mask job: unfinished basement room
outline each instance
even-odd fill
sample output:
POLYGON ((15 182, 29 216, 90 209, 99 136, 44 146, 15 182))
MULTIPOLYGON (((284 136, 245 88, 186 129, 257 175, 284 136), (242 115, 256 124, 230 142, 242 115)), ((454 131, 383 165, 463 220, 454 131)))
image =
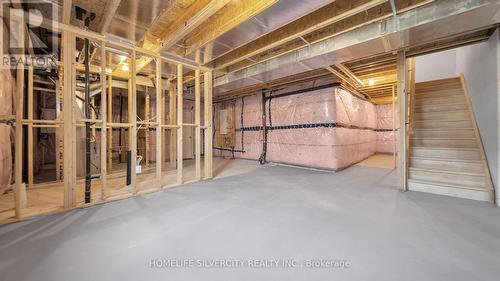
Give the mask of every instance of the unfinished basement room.
POLYGON ((180 280, 346 280, 485 281, 500 279, 500 0, 0 0, 0 281, 180 280))

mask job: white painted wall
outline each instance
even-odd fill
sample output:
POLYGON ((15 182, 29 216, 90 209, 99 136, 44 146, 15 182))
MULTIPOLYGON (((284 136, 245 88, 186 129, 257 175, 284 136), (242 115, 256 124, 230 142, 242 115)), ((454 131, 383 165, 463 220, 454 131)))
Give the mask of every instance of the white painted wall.
POLYGON ((463 72, 465 79, 478 125, 493 182, 496 189, 497 203, 500 206, 500 128, 500 33, 498 28, 488 41, 477 44, 446 51, 418 57, 415 59, 416 65, 416 82, 427 81, 459 76, 463 72))
POLYGON ((463 73, 478 125, 489 166, 492 179, 497 191, 497 198, 500 198, 500 193, 498 189, 500 187, 499 176, 499 142, 498 135, 499 125, 498 116, 499 112, 498 103, 498 77, 499 73, 498 64, 498 51, 499 31, 497 30, 492 37, 486 42, 456 49, 456 68, 457 74, 463 73))
POLYGON ((456 50, 454 49, 445 51, 426 55, 415 58, 415 78, 416 82, 420 82, 448 78, 456 76, 456 50))

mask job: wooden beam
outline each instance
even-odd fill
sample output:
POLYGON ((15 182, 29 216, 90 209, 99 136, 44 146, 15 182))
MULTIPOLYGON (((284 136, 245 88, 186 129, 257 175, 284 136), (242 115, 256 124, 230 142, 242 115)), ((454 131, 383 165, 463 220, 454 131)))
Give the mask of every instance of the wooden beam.
POLYGON ((348 76, 352 81, 356 82, 358 87, 363 87, 364 85, 363 81, 361 81, 361 79, 352 72, 347 67, 340 63, 336 64, 337 67, 338 68, 348 76))
MULTIPOLYGON (((33 154, 34 146, 34 133, 33 122, 28 125, 28 158, 27 156, 28 164, 28 187, 31 188, 33 187, 34 176, 33 172, 34 166, 34 152, 33 154)), ((28 94, 27 92, 28 98, 28 120, 33 121, 33 66, 29 66, 28 69, 28 94)))
POLYGON ((205 23, 194 30, 183 40, 187 46, 185 56, 193 53, 228 31, 270 7, 274 4, 278 2, 278 0, 241 0, 237 1, 232 1, 223 7, 220 11, 209 18, 205 23))
MULTIPOLYGON (((169 118, 170 122, 169 122, 171 126, 176 125, 176 117, 177 109, 176 103, 177 95, 176 86, 169 81, 170 85, 169 92, 169 118)), ((177 137, 177 131, 173 127, 170 131, 170 145, 169 149, 170 157, 170 167, 176 169, 177 155, 176 149, 177 137)))
POLYGON ((128 105, 128 116, 129 114, 128 122, 131 126, 129 130, 129 149, 131 152, 131 183, 129 187, 130 191, 135 194, 137 192, 136 177, 137 155, 137 110, 136 87, 136 70, 135 72, 136 53, 133 49, 131 59, 131 69, 130 67, 131 75, 129 82, 128 105))
POLYGON ((183 67, 180 63, 177 66, 177 125, 179 126, 177 129, 177 183, 182 185, 183 181, 183 123, 183 67))
POLYGON ((241 61, 265 51, 276 47, 294 39, 300 38, 316 30, 334 23, 338 21, 380 4, 388 0, 337 0, 333 2, 275 30, 256 39, 242 46, 237 48, 215 60, 213 66, 220 69, 236 62, 241 61))
MULTIPOLYGON (((148 124, 144 124, 143 130, 145 139, 145 147, 144 152, 143 161, 146 167, 149 167, 149 153, 150 149, 149 147, 150 145, 149 132, 150 125, 148 124)), ((151 122, 150 119, 150 95, 148 87, 147 86, 145 92, 144 113, 145 119, 147 122, 151 122)))
POLYGON ((75 89, 75 71, 74 67, 75 59, 75 49, 76 41, 75 36, 72 32, 65 31, 63 34, 63 86, 63 111, 64 123, 63 128, 64 132, 63 143, 64 183, 64 208, 71 208, 75 206, 75 196, 74 192, 76 177, 76 135, 74 109, 75 103, 75 95, 73 94, 75 89))
POLYGON ((106 200, 107 182, 107 135, 108 133, 106 129, 107 127, 107 99, 106 95, 107 91, 107 84, 106 79, 107 77, 105 69, 106 69, 106 55, 105 44, 101 44, 101 71, 100 75, 101 85, 101 95, 100 118, 102 122, 100 133, 101 134, 100 153, 100 168, 101 172, 100 175, 101 185, 100 200, 102 201, 106 200))
MULTIPOLYGON (((183 38, 217 12, 232 0, 174 0, 168 7, 153 23, 151 27, 146 34, 142 48, 155 52, 167 50, 173 46, 183 38)), ((137 68, 138 73, 154 59, 150 56, 143 56, 136 62, 137 68)), ((121 73, 120 69, 123 63, 117 65, 114 73, 121 73)), ((128 61, 125 63, 131 63, 128 61)))
MULTIPOLYGON (((201 109, 200 104, 201 106, 201 97, 200 95, 201 91, 200 70, 195 70, 195 98, 194 96, 195 101, 194 110, 195 118, 194 122, 196 126, 195 129, 195 180, 201 180, 201 122, 200 117, 201 109)), ((195 62, 201 62, 201 54, 199 50, 196 53, 196 57, 195 62)))
MULTIPOLYGON (((63 180, 63 170, 64 172, 63 163, 63 151, 64 141, 63 143, 64 135, 63 126, 58 126, 55 133, 56 137, 56 180, 63 180)), ((63 77, 62 70, 61 72, 59 68, 58 72, 58 76, 55 84, 56 90, 56 120, 62 120, 62 113, 61 115, 63 104, 62 76, 63 77)))
MULTIPOLYGON (((164 36, 158 36, 162 38, 160 45, 162 50, 167 50, 178 42, 196 28, 198 27, 232 0, 198 0, 186 9, 182 9, 181 13, 176 17, 174 23, 165 25, 161 24, 161 17, 160 17, 158 26, 154 27, 157 29, 159 28, 163 31, 160 33, 164 36)), ((164 16, 171 16, 167 12, 164 16)))
MULTIPOLYGON (((107 119, 111 124, 113 121, 113 77, 111 74, 108 77, 108 103, 107 119)), ((110 175, 112 172, 112 162, 113 148, 113 144, 112 140, 113 134, 112 127, 108 127, 108 139, 107 137, 108 144, 107 149, 108 147, 107 160, 107 171, 110 175)), ((112 57, 111 53, 110 55, 109 53, 109 63, 111 63, 112 57)))
POLYGON ((70 24, 71 18, 71 14, 73 5, 72 0, 64 0, 63 2, 62 23, 66 24, 70 24))
MULTIPOLYGON (((162 62, 160 59, 156 59, 156 96, 155 100, 156 110, 156 122, 160 125, 164 123, 162 111, 163 92, 162 91, 162 62)), ((156 179, 159 183, 160 188, 163 185, 162 180, 162 168, 163 162, 162 140, 163 130, 159 125, 156 128, 156 156, 155 154, 156 165, 155 169, 156 175, 156 179)))
POLYGON ((398 147, 398 166, 397 168, 398 188, 405 191, 407 190, 407 115, 408 117, 407 110, 407 70, 406 57, 404 51, 399 51, 397 57, 397 75, 398 79, 397 90, 399 114, 398 147))
POLYGON ((395 108, 396 96, 395 98, 396 90, 394 84, 392 87, 392 110, 393 126, 392 130, 393 136, 393 164, 395 169, 397 166, 397 162, 396 153, 397 147, 396 128, 396 106, 395 108))
POLYGON ((213 138, 213 130, 212 119, 213 115, 212 102, 212 86, 213 80, 212 71, 204 72, 204 112, 205 140, 205 152, 204 157, 205 175, 204 179, 211 179, 213 176, 213 170, 212 166, 213 158, 212 160, 213 150, 212 148, 213 144, 212 136, 213 138))
MULTIPOLYGON (((99 33, 88 30, 85 30, 75 26, 51 20, 52 19, 43 18, 40 26, 48 29, 54 32, 70 32, 83 39, 86 38, 92 41, 104 42, 109 46, 139 53, 143 55, 152 57, 154 58, 159 57, 166 62, 173 64, 181 64, 186 67, 193 70, 198 68, 205 72, 211 69, 197 64, 186 58, 179 58, 179 56, 175 54, 167 52, 158 53, 138 46, 136 42, 128 43, 121 42, 116 40, 112 40, 99 33)), ((41 16, 28 12, 12 11, 11 16, 15 18, 20 18, 24 20, 31 19, 37 19, 41 16)))
POLYGON ((15 164, 14 168, 15 184, 14 188, 15 204, 15 218, 22 218, 22 211, 25 206, 26 187, 22 181, 23 137, 23 129, 22 124, 23 112, 24 90, 24 65, 20 64, 18 65, 16 81, 17 83, 16 106, 16 116, 15 139, 15 164))
POLYGON ((113 18, 116 13, 117 8, 118 8, 121 1, 122 0, 107 0, 106 3, 101 22, 99 28, 99 32, 104 34, 107 30, 113 18))

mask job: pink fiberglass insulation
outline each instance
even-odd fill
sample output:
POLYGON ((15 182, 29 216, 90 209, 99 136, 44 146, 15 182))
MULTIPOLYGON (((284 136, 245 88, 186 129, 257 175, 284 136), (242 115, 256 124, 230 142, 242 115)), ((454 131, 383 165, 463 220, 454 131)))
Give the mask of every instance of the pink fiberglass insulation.
MULTIPOLYGON (((298 94, 274 98, 270 100, 270 117, 269 113, 269 99, 266 103, 266 112, 268 132, 266 161, 284 163, 303 166, 336 170, 344 168, 372 155, 376 149, 376 111, 374 105, 353 96, 343 89, 332 87, 298 94)), ((264 134, 260 128, 262 124, 262 98, 260 93, 244 98, 243 125, 241 123, 242 98, 235 101, 235 113, 236 143, 234 156, 240 158, 257 159, 262 155, 264 134), (242 131, 241 127, 248 129, 242 131)), ((214 149, 214 156, 229 156, 234 155, 232 151, 214 149)), ((277 96, 285 91, 272 93, 277 96)), ((216 110, 220 107, 216 104, 216 110)))
POLYGON ((394 120, 393 115, 393 107, 391 103, 386 105, 376 105, 377 117, 377 152, 384 153, 394 153, 394 145, 395 145, 393 129, 394 123, 393 125, 394 120))

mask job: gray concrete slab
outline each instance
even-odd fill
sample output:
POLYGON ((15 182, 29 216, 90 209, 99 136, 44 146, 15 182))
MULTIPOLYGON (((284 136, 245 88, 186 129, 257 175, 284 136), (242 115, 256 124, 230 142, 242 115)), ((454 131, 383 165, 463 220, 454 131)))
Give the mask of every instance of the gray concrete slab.
POLYGON ((461 280, 500 280, 500 209, 490 204, 441 196, 413 192, 403 193, 394 189, 395 175, 391 170, 356 166, 334 174, 325 172, 278 166, 268 166, 255 168, 211 181, 200 182, 183 187, 102 205, 51 215, 0 227, 0 281, 17 280, 308 280, 461 280), (320 259, 324 261, 346 260, 350 263, 345 268, 334 268, 323 264, 323 268, 307 268, 307 262, 320 259), (199 263, 203 261, 237 260, 225 268, 202 268, 199 263), (286 261, 289 267, 263 266, 273 260, 286 261), (161 267, 151 268, 151 260, 156 260, 161 267), (173 267, 175 261, 181 265, 183 259, 186 267, 173 267))

